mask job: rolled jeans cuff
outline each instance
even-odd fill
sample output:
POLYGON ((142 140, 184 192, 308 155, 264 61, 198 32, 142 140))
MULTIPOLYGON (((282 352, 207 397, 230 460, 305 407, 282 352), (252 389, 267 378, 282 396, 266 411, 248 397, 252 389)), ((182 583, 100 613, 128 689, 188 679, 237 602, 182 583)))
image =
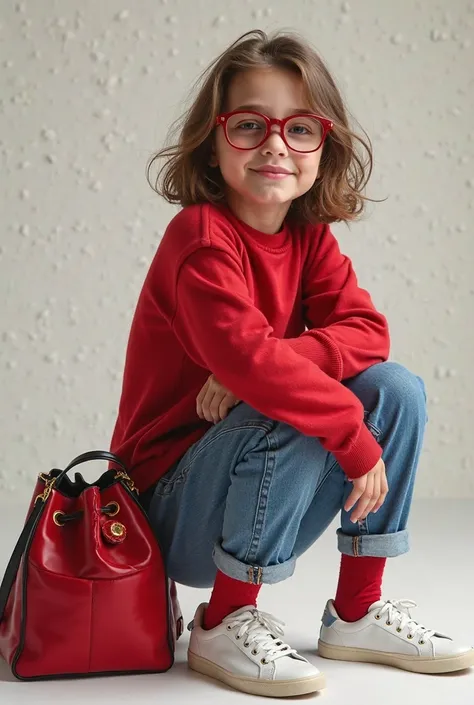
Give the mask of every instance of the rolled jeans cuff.
POLYGON ((409 551, 409 535, 407 530, 404 530, 390 534, 372 535, 367 534, 361 535, 350 535, 344 534, 342 530, 338 528, 337 532, 338 542, 338 548, 341 553, 358 557, 368 556, 375 557, 395 557, 403 554, 409 551))
POLYGON ((263 583, 270 584, 274 584, 284 580, 292 576, 295 570, 296 558, 294 555, 289 559, 283 563, 269 566, 250 565, 242 562, 223 550, 220 543, 215 543, 213 551, 213 559, 215 564, 220 571, 237 580, 254 584, 259 585, 263 583))

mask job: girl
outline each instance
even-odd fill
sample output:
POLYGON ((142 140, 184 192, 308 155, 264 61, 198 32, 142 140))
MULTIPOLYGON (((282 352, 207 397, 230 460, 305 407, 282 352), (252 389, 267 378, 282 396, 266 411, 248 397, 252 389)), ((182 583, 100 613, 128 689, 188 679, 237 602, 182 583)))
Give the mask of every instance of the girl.
POLYGON ((209 603, 199 605, 192 623, 188 657, 190 667, 249 693, 281 697, 313 692, 325 687, 323 674, 282 640, 282 621, 257 609, 257 596, 263 583, 274 583, 291 577, 297 557, 309 548, 341 510, 338 548, 342 555, 336 598, 327 602, 320 631, 319 654, 326 658, 374 662, 425 673, 452 671, 474 665, 474 651, 415 622, 408 611, 412 603, 380 599, 385 559, 408 551, 407 521, 427 418, 424 381, 400 364, 389 362, 389 333, 385 317, 375 309, 368 292, 359 287, 349 258, 342 254, 329 226, 331 222, 355 220, 368 200, 361 193, 373 168, 370 145, 351 131, 340 93, 318 54, 298 35, 278 33, 270 38, 260 30, 244 34, 208 67, 202 88, 184 119, 177 144, 152 158, 167 157, 158 193, 181 207, 163 236, 141 291, 130 332, 120 406, 110 449, 128 463, 165 555, 169 577, 187 586, 213 587, 209 603), (356 141, 368 152, 366 163, 357 153, 356 141))

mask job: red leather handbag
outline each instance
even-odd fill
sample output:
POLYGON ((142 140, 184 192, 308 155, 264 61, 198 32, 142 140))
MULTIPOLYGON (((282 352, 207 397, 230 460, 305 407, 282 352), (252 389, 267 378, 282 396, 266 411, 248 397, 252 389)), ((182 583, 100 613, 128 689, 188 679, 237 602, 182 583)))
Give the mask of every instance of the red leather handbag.
POLYGON ((107 451, 98 450, 79 455, 63 470, 53 469, 47 474, 39 474, 25 524, 7 567, 0 589, 0 654, 10 667, 15 677, 21 680, 159 672, 167 671, 173 665, 175 645, 184 628, 174 583, 167 576, 161 550, 126 467, 118 457, 107 451), (74 466, 93 460, 107 460, 119 469, 110 468, 93 484, 87 483, 77 471, 73 483, 67 475, 74 466))

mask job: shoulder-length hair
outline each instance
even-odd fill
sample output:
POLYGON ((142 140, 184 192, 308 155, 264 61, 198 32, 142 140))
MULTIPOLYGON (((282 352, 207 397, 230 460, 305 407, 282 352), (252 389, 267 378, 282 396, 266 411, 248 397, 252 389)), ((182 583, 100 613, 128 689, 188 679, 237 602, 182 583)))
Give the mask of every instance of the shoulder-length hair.
POLYGON ((189 109, 173 123, 168 134, 168 144, 150 158, 146 170, 148 183, 156 192, 170 203, 186 206, 206 202, 218 204, 225 201, 225 185, 219 168, 209 166, 212 148, 212 136, 217 117, 224 109, 229 84, 235 74, 257 68, 274 67, 292 70, 303 80, 304 92, 312 111, 333 121, 334 126, 325 139, 320 164, 321 175, 307 192, 293 201, 287 216, 297 223, 330 223, 340 221, 353 221, 362 214, 366 201, 374 201, 361 193, 372 173, 373 159, 371 142, 365 130, 366 141, 349 127, 348 112, 338 89, 322 59, 308 42, 295 33, 276 32, 271 38, 262 30, 253 30, 241 36, 211 63, 198 78, 193 87, 198 87, 197 96, 189 109), (150 170, 155 161, 164 158, 168 159, 160 169, 154 184, 150 179, 150 170), (365 160, 356 148, 364 148, 365 160))

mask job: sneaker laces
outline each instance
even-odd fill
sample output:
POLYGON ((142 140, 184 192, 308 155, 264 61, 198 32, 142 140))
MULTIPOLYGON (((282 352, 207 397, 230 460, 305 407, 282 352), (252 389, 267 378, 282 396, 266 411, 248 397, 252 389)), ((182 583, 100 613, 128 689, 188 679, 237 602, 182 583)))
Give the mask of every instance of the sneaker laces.
POLYGON ((282 628, 286 624, 269 613, 255 609, 246 611, 236 616, 231 616, 224 618, 223 623, 229 631, 238 626, 239 628, 235 636, 236 640, 246 636, 244 645, 249 647, 252 646, 254 655, 260 650, 265 652, 264 661, 268 663, 276 660, 281 657, 297 653, 297 651, 277 637, 283 636, 284 632, 282 628))
POLYGON ((388 622, 392 623, 397 621, 401 630, 407 627, 409 638, 420 637, 423 642, 430 639, 436 632, 425 627, 414 620, 411 616, 410 609, 418 606, 415 601, 404 599, 398 600, 388 600, 382 608, 377 612, 377 616, 381 617, 386 613, 388 617, 388 622))

